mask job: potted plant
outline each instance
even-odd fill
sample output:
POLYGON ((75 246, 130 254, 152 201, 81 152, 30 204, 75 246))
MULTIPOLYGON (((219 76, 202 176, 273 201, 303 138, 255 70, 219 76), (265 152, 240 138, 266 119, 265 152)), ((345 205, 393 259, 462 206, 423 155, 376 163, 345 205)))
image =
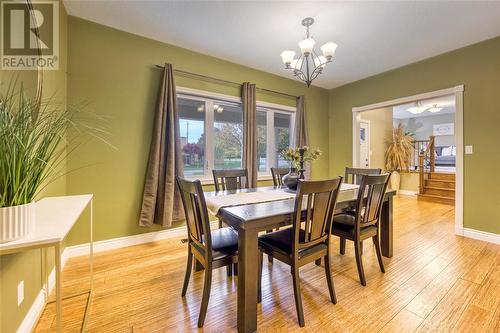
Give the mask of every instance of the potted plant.
POLYGON ((300 179, 304 179, 304 163, 314 161, 318 159, 322 153, 318 148, 311 150, 308 146, 304 146, 300 148, 289 148, 282 151, 281 155, 286 161, 290 162, 290 171, 287 175, 283 176, 283 182, 289 189, 294 190, 297 188, 299 178, 300 179))
POLYGON ((408 171, 410 167, 413 147, 413 138, 410 134, 405 132, 403 124, 399 124, 398 126, 393 128, 392 133, 391 141, 388 142, 388 147, 385 156, 385 166, 387 171, 392 172, 391 179, 391 188, 397 191, 400 187, 400 176, 399 171, 408 171))
POLYGON ((68 128, 75 125, 76 108, 61 107, 52 100, 41 101, 37 98, 28 97, 25 93, 22 86, 16 92, 16 82, 10 84, 4 96, 0 96, 0 243, 14 240, 25 236, 34 229, 35 218, 34 201, 42 189, 61 175, 60 167, 66 158, 65 139, 68 128))

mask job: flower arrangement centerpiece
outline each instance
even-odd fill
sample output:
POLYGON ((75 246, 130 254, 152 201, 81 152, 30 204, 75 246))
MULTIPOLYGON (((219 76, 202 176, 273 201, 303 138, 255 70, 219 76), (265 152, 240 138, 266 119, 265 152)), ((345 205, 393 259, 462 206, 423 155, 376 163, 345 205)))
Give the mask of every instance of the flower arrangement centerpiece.
POLYGON ((282 158, 290 163, 290 172, 283 177, 283 182, 289 189, 295 190, 298 184, 298 179, 304 179, 304 163, 309 162, 315 161, 321 156, 322 152, 318 148, 312 149, 307 146, 296 148, 289 148, 282 151, 281 154, 282 158))

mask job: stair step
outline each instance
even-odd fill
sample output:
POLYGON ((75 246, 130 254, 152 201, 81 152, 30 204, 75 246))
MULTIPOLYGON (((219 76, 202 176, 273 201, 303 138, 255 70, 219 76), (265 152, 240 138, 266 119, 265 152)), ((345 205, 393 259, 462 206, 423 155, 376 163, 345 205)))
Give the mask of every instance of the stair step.
POLYGON ((424 186, 424 194, 436 195, 439 196, 443 197, 452 198, 452 200, 455 196, 455 189, 436 187, 424 186))
POLYGON ((453 205, 456 203, 455 202, 454 198, 449 198, 436 195, 426 194, 418 194, 417 196, 418 200, 425 201, 440 203, 445 204, 453 205))
POLYGON ((429 174, 429 179, 436 180, 450 180, 455 181, 455 173, 450 173, 436 172, 432 172, 430 173, 429 174))
POLYGON ((425 182, 424 186, 427 187, 447 188, 451 189, 455 189, 455 181, 451 180, 444 180, 426 179, 425 182))

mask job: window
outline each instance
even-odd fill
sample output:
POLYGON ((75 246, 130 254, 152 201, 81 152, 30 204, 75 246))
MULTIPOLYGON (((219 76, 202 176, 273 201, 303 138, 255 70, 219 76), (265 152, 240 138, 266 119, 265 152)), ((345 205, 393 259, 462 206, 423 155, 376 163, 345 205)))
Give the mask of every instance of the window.
POLYGON ((229 103, 217 102, 218 103, 213 105, 214 113, 214 169, 227 169, 242 168, 243 137, 243 113, 242 106, 236 103, 230 104, 229 103))
MULTIPOLYGON (((241 168, 243 164, 243 111, 240 99, 234 97, 188 90, 188 93, 181 93, 184 89, 180 88, 178 98, 180 135, 185 177, 206 180, 212 180, 212 169, 224 169, 241 168)), ((285 167, 290 165, 281 158, 280 152, 291 145, 293 133, 294 113, 292 108, 273 104, 257 102, 257 159, 259 176, 265 176, 270 175, 270 168, 276 166, 285 167)))
POLYGON ((185 177, 195 177, 204 175, 205 147, 205 118, 204 111, 205 103, 197 100, 183 99, 178 99, 179 113, 179 121, 182 156, 184 164, 184 173, 185 177))

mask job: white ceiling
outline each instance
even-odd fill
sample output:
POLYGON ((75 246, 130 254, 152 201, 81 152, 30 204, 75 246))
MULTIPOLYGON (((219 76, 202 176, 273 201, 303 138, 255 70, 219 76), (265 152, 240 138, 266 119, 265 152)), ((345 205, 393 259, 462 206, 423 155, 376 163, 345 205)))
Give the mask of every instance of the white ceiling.
POLYGON ((443 109, 436 113, 425 111, 419 114, 414 114, 407 111, 409 107, 415 106, 415 103, 409 103, 398 105, 393 107, 393 118, 398 119, 402 119, 415 118, 435 116, 445 114, 450 114, 455 113, 455 95, 450 95, 441 97, 418 101, 419 105, 429 107, 435 106, 443 108, 443 109))
POLYGON ((326 88, 332 88, 449 51, 500 35, 500 1, 486 2, 462 1, 344 2, 291 1, 287 2, 227 1, 214 2, 208 1, 98 1, 66 0, 64 2, 69 14, 112 27, 269 72, 286 77, 292 77, 291 73, 284 69, 280 56, 281 50, 290 49, 298 51, 297 43, 305 34, 300 20, 310 15, 317 22, 310 28, 318 46, 328 41, 336 42, 339 46, 333 64, 328 65, 324 72, 313 84, 326 88))

